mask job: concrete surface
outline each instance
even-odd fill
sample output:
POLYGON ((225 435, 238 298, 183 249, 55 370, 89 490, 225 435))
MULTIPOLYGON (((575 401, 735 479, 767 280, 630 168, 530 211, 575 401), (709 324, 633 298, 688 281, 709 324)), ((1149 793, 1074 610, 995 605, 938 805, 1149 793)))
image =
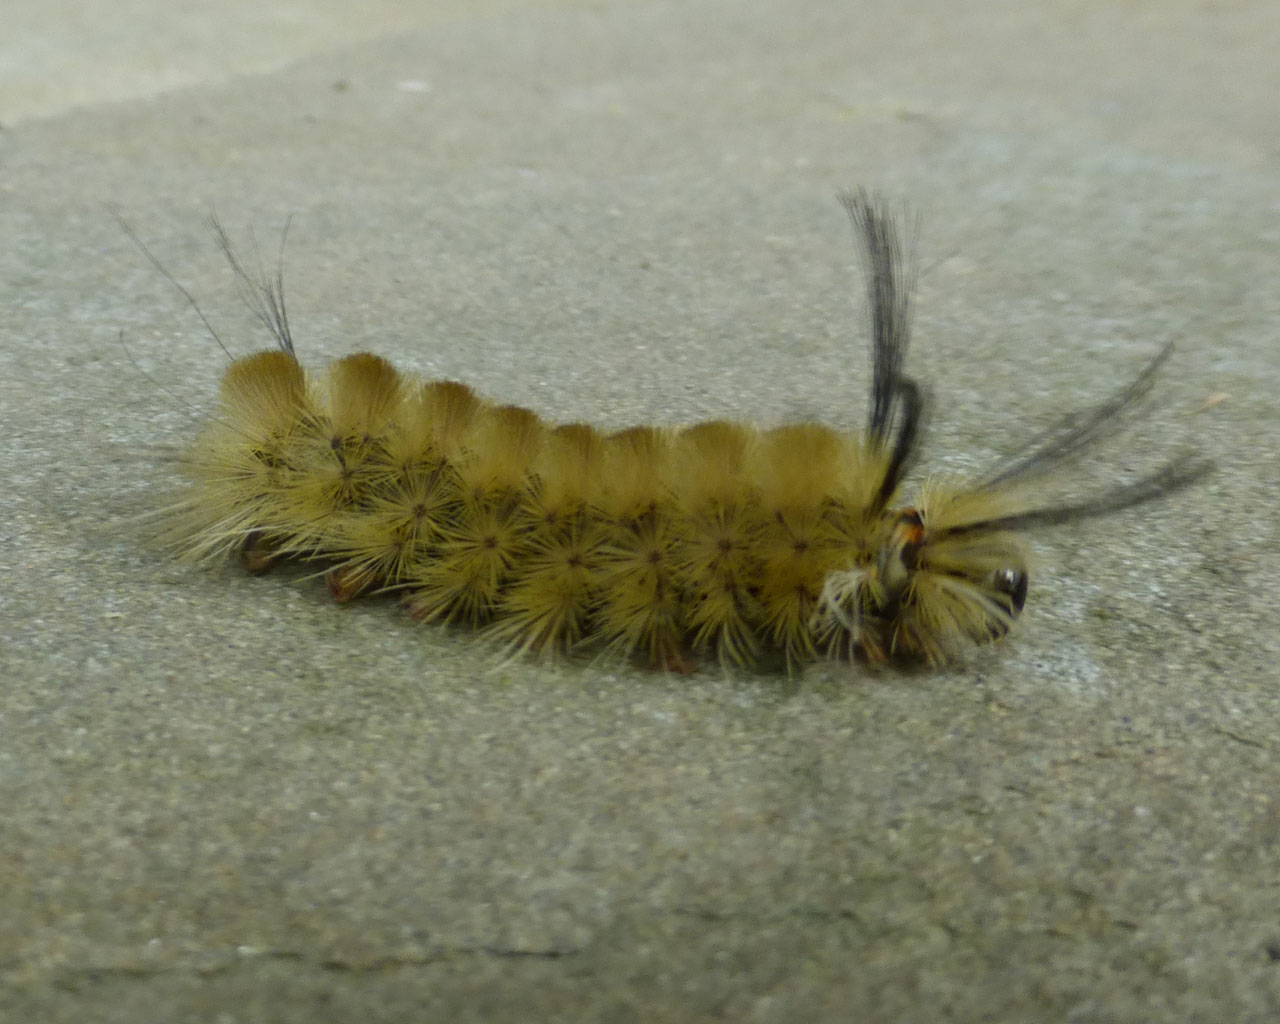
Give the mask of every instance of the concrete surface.
POLYGON ((0 613, 0 1021, 1271 1021, 1280 1019, 1280 679, 1277 406, 1280 329, 1280 9, 1271 0, 838 4, 752 1, 392 4, 125 4, 93 16, 81 4, 9 0, 0 45, 0 382, 5 460, 0 613), (239 239, 254 231, 269 259, 291 213, 286 273, 295 334, 308 361, 369 347, 420 373, 456 377, 559 418, 618 424, 725 416, 861 423, 867 365, 853 250, 834 191, 862 182, 921 212, 915 371, 935 393, 927 468, 971 471, 1015 446, 1024 431, 1107 391, 1171 337, 1180 347, 1145 418, 1063 484, 1089 492, 1188 448, 1213 455, 1214 478, 1155 507, 1044 534, 1028 611, 1012 640, 950 671, 904 674, 822 666, 792 680, 760 672, 667 678, 621 664, 500 665, 467 635, 414 626, 383 601, 334 608, 317 581, 182 567, 149 545, 132 517, 163 499, 177 450, 207 411, 226 358, 183 300, 120 232, 116 207, 195 296, 232 352, 264 346, 201 223, 211 204, 239 239))

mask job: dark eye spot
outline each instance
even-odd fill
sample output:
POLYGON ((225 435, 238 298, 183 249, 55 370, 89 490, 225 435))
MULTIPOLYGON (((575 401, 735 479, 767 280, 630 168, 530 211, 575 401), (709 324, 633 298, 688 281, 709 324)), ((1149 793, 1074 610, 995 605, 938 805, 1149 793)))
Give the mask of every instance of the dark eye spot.
POLYGON ((1029 578, 1026 572, 1014 569, 1003 569, 997 571, 994 575, 992 583, 995 590, 1009 597, 1011 615, 1016 615, 1021 612, 1024 607, 1028 589, 1029 578))

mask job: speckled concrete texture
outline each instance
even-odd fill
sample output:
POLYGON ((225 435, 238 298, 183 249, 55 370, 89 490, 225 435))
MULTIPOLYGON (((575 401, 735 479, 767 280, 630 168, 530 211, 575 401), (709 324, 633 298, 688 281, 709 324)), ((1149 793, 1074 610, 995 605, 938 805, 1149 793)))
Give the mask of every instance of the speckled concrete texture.
POLYGON ((1268 0, 1020 3, 631 2, 342 5, 123 5, 92 23, 77 3, 13 1, 0 45, 0 389, 6 474, 0 507, 0 1021, 602 1021, 1271 1021, 1280 1019, 1280 534, 1276 396, 1280 391, 1280 8, 1268 0), (977 472, 1054 417, 1107 393, 1171 338, 1179 347, 1142 417, 1060 483, 1064 495, 1092 493, 1188 450, 1215 458, 1213 478, 1154 507, 1044 533, 1026 615, 1010 640, 946 671, 900 673, 821 665, 797 677, 704 669, 679 679, 612 662, 504 664, 469 635, 409 623, 390 600, 334 607, 319 580, 175 565, 137 523, 173 486, 175 454, 209 410, 226 357, 176 289, 143 258, 112 217, 118 210, 195 297, 232 354, 266 346, 201 222, 210 209, 269 262, 291 215, 285 274, 295 338, 309 363, 369 348, 422 375, 455 377, 556 418, 614 425, 717 417, 861 423, 868 366, 855 255, 835 191, 865 183, 918 211, 920 274, 912 365, 935 399, 923 471, 977 472))

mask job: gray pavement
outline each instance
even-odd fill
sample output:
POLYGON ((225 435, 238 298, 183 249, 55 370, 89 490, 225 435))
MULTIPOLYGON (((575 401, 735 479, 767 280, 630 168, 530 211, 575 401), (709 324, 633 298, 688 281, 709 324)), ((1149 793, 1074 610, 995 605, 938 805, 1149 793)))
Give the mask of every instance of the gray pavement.
POLYGON ((383 4, 123 4, 90 16, 81 4, 11 2, 0 45, 0 398, 7 477, 0 505, 0 1021, 1265 1021, 1280 1020, 1280 460, 1277 455, 1280 331, 1280 10, 1271 0, 852 4, 749 2, 383 4), (266 346, 201 223, 212 205, 236 238, 256 236, 268 261, 291 214, 286 276, 295 337, 308 363, 369 348, 422 375, 455 377, 555 418, 615 425, 728 417, 861 423, 867 366, 856 260, 835 190, 871 184, 921 214, 914 370, 935 396, 925 470, 971 473, 1015 447, 1028 431, 1114 388, 1170 338, 1180 345, 1144 418, 1062 484, 1088 493, 1189 449, 1211 454, 1219 472, 1158 506, 1043 534, 1027 612, 1011 640, 943 672, 900 673, 821 665, 794 679, 766 672, 662 677, 622 663, 502 663, 469 635, 414 625, 389 601, 334 607, 318 580, 179 566, 149 543, 137 520, 175 480, 174 456, 208 411, 227 355, 112 219, 117 208, 192 293, 234 355, 266 346))

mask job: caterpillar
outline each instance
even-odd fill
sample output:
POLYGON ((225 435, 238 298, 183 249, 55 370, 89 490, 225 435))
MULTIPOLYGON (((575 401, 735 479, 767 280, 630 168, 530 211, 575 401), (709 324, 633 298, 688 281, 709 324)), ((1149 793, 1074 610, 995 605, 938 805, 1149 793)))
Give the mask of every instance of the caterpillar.
MULTIPOLYGON (((1025 606, 1029 583, 1027 531, 1128 509, 1170 493, 1204 476, 1209 463, 1186 457, 1100 496, 1056 506, 1038 500, 1045 478, 1116 429, 1122 414, 1147 392, 1173 347, 1166 344, 1129 385, 1034 436, 999 467, 974 481, 930 477, 909 504, 899 495, 920 451, 927 403, 925 390, 905 372, 913 281, 897 221, 884 201, 862 190, 840 194, 862 254, 870 319, 871 374, 866 430, 857 432, 804 421, 768 429, 723 419, 678 427, 638 426, 610 433, 584 423, 552 424, 527 408, 493 402, 459 381, 417 379, 370 352, 348 355, 313 373, 299 363, 284 301, 282 259, 274 275, 244 265, 215 217, 211 227, 251 308, 275 338, 275 347, 232 361, 221 382, 217 410, 183 458, 186 487, 162 512, 161 542, 194 562, 238 555, 249 572, 260 572, 283 559, 316 563, 338 602, 395 591, 411 615, 425 622, 466 624, 513 650, 553 655, 597 648, 668 669, 691 669, 703 656, 743 667, 781 656, 789 670, 820 659, 941 664, 1006 635, 1025 606)), ((125 225, 148 258, 173 279, 125 225)))

